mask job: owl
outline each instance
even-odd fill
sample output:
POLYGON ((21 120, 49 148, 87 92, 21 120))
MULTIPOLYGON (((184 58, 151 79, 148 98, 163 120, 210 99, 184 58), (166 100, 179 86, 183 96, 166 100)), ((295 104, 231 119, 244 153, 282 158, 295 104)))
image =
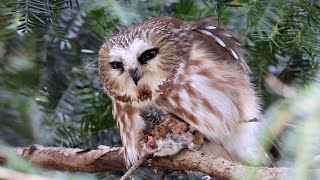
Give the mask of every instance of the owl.
POLYGON ((177 117, 187 123, 193 128, 198 131, 211 141, 222 145, 234 160, 245 158, 252 158, 265 153, 256 144, 256 135, 260 127, 247 121, 261 116, 259 100, 249 80, 249 68, 243 58, 243 50, 238 42, 229 31, 216 26, 214 18, 208 17, 188 22, 172 17, 157 17, 142 22, 132 27, 124 29, 108 38, 99 51, 99 72, 104 91, 111 98, 113 105, 113 114, 122 139, 125 160, 128 167, 135 163, 142 155, 142 147, 139 138, 141 133, 147 126, 146 122, 140 115, 144 110, 153 107, 163 110, 177 117))
POLYGON ((203 142, 203 138, 202 134, 195 129, 191 128, 189 124, 175 116, 157 108, 152 107, 142 112, 140 116, 143 118, 146 123, 146 127, 141 134, 140 141, 141 139, 141 145, 146 153, 152 154, 155 156, 164 156, 173 155, 183 149, 187 148, 190 150, 197 150, 201 148, 203 142))

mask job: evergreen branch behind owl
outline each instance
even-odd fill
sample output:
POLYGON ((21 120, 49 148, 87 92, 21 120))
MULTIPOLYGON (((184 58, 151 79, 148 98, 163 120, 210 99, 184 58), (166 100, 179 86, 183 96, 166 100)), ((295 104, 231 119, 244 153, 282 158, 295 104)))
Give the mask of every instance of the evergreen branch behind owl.
POLYGON ((119 32, 108 38, 99 51, 99 71, 104 90, 113 102, 113 115, 121 135, 126 163, 128 167, 135 163, 143 154, 143 149, 138 136, 146 127, 146 122, 139 114, 151 106, 163 110, 186 122, 193 128, 202 133, 206 138, 223 146, 234 160, 253 160, 253 163, 264 163, 268 156, 257 143, 256 136, 260 128, 256 123, 246 122, 255 118, 260 119, 261 115, 259 100, 249 80, 249 68, 243 58, 243 50, 238 42, 229 31, 215 26, 215 21, 211 17, 195 20, 191 22, 185 22, 179 19, 170 17, 156 17, 119 32), (254 162, 262 154, 262 161, 254 162))

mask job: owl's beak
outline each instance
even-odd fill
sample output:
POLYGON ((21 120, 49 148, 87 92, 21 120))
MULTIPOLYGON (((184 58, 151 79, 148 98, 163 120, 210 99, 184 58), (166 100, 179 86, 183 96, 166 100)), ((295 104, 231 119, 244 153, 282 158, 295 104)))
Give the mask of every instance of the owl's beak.
POLYGON ((138 83, 138 82, 141 78, 138 72, 138 69, 132 69, 134 70, 130 70, 129 72, 133 80, 133 81, 135 84, 136 86, 138 83))

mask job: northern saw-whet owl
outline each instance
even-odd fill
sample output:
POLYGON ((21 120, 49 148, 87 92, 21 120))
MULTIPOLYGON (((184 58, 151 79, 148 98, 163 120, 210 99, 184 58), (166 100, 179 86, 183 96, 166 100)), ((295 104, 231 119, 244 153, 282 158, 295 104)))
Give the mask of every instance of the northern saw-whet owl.
POLYGON ((141 146, 139 138, 147 124, 140 113, 151 107, 155 107, 173 115, 186 122, 193 128, 200 132, 209 140, 222 145, 233 159, 252 158, 263 151, 256 146, 255 136, 259 126, 249 125, 248 120, 261 117, 259 101, 250 83, 248 74, 250 70, 243 58, 243 50, 237 40, 232 36, 230 31, 214 26, 214 19, 209 17, 189 22, 185 22, 179 19, 170 17, 156 17, 119 32, 108 38, 99 51, 99 68, 100 76, 104 90, 113 102, 113 115, 121 135, 124 152, 125 160, 128 167, 135 163, 143 154, 143 146, 141 146))

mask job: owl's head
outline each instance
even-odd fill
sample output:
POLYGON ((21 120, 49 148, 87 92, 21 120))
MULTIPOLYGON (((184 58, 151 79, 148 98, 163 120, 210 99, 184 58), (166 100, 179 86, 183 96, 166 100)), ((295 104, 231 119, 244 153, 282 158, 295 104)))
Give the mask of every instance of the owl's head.
POLYGON ((166 17, 158 17, 138 24, 128 29, 125 29, 110 37, 102 46, 99 52, 99 68, 101 80, 105 90, 108 95, 124 102, 139 101, 143 101, 149 99, 154 95, 165 89, 165 83, 168 83, 177 69, 180 60, 183 53, 179 51, 179 47, 175 40, 178 28, 184 22, 177 19, 166 17))

